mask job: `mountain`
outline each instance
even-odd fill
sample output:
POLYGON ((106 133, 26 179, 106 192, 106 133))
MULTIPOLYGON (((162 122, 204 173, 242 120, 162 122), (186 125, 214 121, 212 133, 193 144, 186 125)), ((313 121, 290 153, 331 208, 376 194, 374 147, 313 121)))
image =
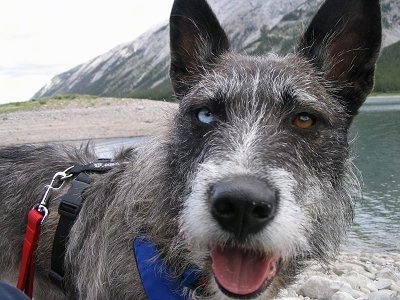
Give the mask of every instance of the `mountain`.
POLYGON ((378 66, 377 65, 376 73, 375 92, 381 92, 400 91, 400 41, 387 47, 382 51, 378 66))
MULTIPOLYGON (((169 31, 168 21, 159 26, 145 33, 135 40, 118 46, 108 52, 70 70, 56 76, 32 97, 39 98, 63 94, 87 94, 103 96, 149 98, 154 99, 169 98, 173 93, 168 79, 169 57, 169 31)), ((273 51, 284 54, 292 50, 295 42, 309 21, 315 13, 323 0, 251 0, 243 1, 221 0, 208 0, 230 39, 232 48, 236 50, 252 54, 261 54, 269 51, 273 51)), ((398 0, 381 0, 384 30, 384 47, 400 41, 400 8, 398 0)))

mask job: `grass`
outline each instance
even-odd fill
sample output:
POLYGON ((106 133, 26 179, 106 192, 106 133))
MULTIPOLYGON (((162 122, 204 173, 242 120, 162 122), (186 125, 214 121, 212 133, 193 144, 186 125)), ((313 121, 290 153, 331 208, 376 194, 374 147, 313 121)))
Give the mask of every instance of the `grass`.
POLYGON ((64 95, 62 96, 57 96, 49 98, 33 99, 28 101, 9 103, 0 105, 0 113, 6 113, 18 111, 29 111, 38 109, 44 106, 47 108, 56 108, 63 107, 74 102, 76 103, 83 102, 87 105, 93 105, 100 99, 96 96, 88 95, 64 95))
MULTIPOLYGON (((30 111, 40 109, 41 107, 52 108, 59 108, 64 107, 68 105, 75 104, 79 104, 85 107, 89 106, 93 106, 100 102, 104 100, 104 98, 90 95, 73 95, 56 96, 49 98, 33 99, 29 101, 9 103, 0 105, 0 114, 13 112, 18 111, 30 111)), ((400 91, 396 92, 374 92, 369 96, 400 96, 400 91)), ((156 100, 160 98, 158 93, 156 93, 156 97, 151 97, 151 93, 147 94, 139 95, 142 97, 137 97, 138 95, 132 98, 151 99, 156 100)), ((170 99, 166 96, 169 96, 169 92, 163 95, 163 99, 170 99)), ((113 100, 107 100, 111 105, 113 100)))

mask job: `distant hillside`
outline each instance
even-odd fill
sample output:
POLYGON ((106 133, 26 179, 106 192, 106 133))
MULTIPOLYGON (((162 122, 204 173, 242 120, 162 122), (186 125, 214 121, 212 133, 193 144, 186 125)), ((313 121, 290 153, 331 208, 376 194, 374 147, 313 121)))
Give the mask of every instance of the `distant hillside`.
MULTIPOLYGON (((172 94, 172 89, 168 78, 169 58, 169 27, 167 21, 163 25, 147 32, 132 42, 120 45, 104 54, 55 77, 35 94, 34 98, 50 97, 55 95, 76 94, 86 94, 113 97, 133 97, 155 99, 168 99, 172 94)), ((208 0, 214 10, 232 43, 233 50, 254 54, 260 54, 270 51, 284 54, 292 50, 297 39, 320 5, 324 0, 251 0, 243 1, 221 0, 208 0)), ((384 47, 400 41, 400 9, 399 0, 381 0, 384 30, 384 47)), ((398 55, 399 51, 398 47, 388 51, 394 52, 385 59, 385 66, 398 66, 398 55)), ((384 81, 394 73, 385 67, 379 67, 378 82, 384 81)), ((380 91, 391 91, 394 85, 376 85, 381 86, 380 91)))
POLYGON ((375 92, 390 92, 395 91, 400 92, 400 42, 399 42, 387 47, 382 51, 381 56, 378 62, 376 73, 375 92))

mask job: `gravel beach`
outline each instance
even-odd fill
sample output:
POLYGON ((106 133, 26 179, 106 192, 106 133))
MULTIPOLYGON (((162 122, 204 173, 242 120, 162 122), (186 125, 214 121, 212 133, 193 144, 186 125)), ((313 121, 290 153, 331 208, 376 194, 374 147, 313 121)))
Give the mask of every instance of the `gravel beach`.
POLYGON ((176 104, 168 102, 137 99, 109 98, 99 98, 90 101, 77 99, 69 101, 64 105, 55 105, 53 101, 36 107, 32 110, 4 113, 0 113, 0 146, 61 141, 67 141, 141 136, 152 135, 156 134, 162 130, 170 116, 177 108, 176 104))
POLYGON ((324 268, 320 265, 312 261, 309 266, 303 273, 299 275, 297 282, 288 289, 281 292, 281 299, 322 299, 345 300, 351 299, 374 300, 400 300, 400 253, 342 252, 328 268, 324 268))
MULTIPOLYGON (((84 101, 74 100, 63 106, 40 105, 35 110, 0 113, 0 146, 16 145, 20 144, 99 139, 153 135, 163 130, 171 115, 177 108, 176 104, 165 102, 136 99, 123 99, 101 98, 89 103, 84 101)), ((332 299, 336 300, 359 299, 371 300, 400 299, 400 248, 397 253, 342 252, 328 268, 324 268, 316 263, 310 262, 310 266, 298 278, 295 284, 280 294, 281 299, 332 299)))

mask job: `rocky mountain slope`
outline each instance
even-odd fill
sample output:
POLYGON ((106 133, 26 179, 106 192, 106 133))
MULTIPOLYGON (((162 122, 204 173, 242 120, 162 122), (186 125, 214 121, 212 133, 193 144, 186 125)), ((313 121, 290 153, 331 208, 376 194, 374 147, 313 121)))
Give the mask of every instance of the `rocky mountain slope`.
MULTIPOLYGON (((63 94, 87 94, 103 96, 151 98, 155 99, 168 98, 172 93, 168 77, 169 57, 169 46, 168 21, 160 26, 147 32, 132 42, 120 45, 106 53, 55 77, 35 94, 34 98, 46 97, 63 94)), ((259 54, 268 51, 286 53, 290 51, 299 35, 320 5, 323 0, 252 0, 242 1, 220 0, 208 0, 231 40, 232 49, 259 54)), ((384 30, 384 45, 388 46, 400 40, 400 9, 399 0, 382 0, 382 7, 384 30)))

